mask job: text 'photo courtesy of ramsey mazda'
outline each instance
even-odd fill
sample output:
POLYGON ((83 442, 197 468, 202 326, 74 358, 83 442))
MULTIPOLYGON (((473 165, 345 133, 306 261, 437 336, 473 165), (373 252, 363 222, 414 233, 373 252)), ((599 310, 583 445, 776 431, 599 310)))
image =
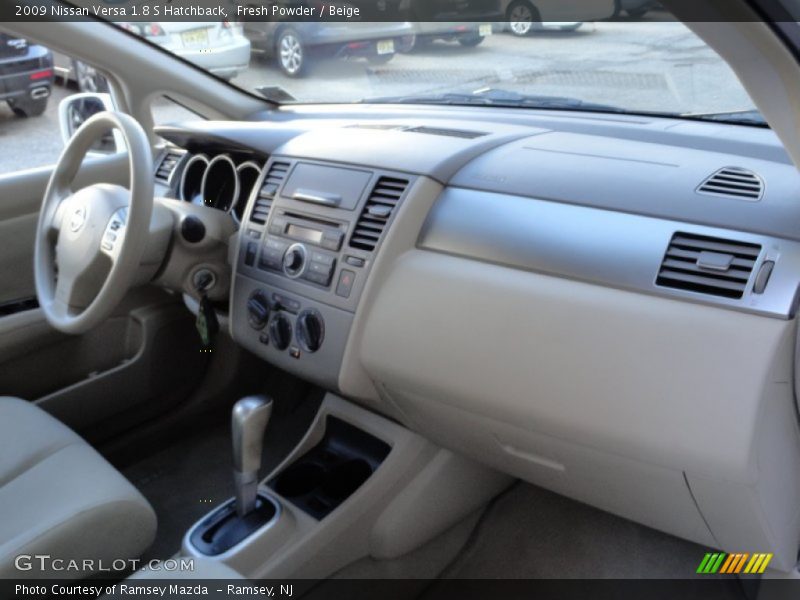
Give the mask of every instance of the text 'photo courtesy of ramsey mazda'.
POLYGON ((800 0, 40 0, 0 3, 0 563, 0 598, 391 598, 395 600, 558 598, 765 600, 800 597, 800 447, 798 307, 800 300, 800 0))

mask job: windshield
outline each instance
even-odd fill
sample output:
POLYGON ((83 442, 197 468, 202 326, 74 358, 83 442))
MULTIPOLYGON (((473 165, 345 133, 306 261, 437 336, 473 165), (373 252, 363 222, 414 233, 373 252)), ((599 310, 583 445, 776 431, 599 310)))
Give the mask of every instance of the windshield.
POLYGON ((525 0, 500 4, 506 19, 463 22, 313 22, 261 21, 117 23, 124 28, 249 92, 254 92, 277 102, 321 103, 386 102, 466 104, 597 110, 693 116, 758 124, 763 122, 743 87, 726 63, 697 36, 653 2, 614 0, 609 4, 628 6, 624 20, 588 21, 538 21, 525 0))

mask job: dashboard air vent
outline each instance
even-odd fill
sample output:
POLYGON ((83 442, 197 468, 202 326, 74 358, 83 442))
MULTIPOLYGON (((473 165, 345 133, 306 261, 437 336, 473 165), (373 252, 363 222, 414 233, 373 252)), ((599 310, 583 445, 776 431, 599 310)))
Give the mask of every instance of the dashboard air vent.
POLYGON ((164 155, 156 171, 156 179, 165 183, 169 183, 170 176, 171 176, 184 154, 183 152, 172 150, 167 150, 164 155))
POLYGON ((726 167, 714 173, 698 187, 697 192, 703 194, 732 197, 755 201, 761 200, 764 188, 763 181, 759 175, 747 169, 736 167, 726 167))
POLYGON ((410 128, 405 131, 417 133, 440 136, 461 138, 466 139, 473 139, 487 135, 485 132, 451 129, 429 127, 423 126, 410 128))
POLYGON ((677 232, 671 240, 657 277, 656 285, 712 295, 737 299, 743 296, 749 279, 761 250, 761 245, 677 232))
POLYGON ((373 251, 377 245, 389 219, 409 184, 409 180, 383 176, 376 183, 357 222, 349 243, 351 247, 369 251, 373 251))
POLYGON ((267 222, 273 201, 273 199, 290 168, 290 164, 285 162, 273 162, 268 171, 255 202, 250 218, 251 222, 264 225, 267 222))

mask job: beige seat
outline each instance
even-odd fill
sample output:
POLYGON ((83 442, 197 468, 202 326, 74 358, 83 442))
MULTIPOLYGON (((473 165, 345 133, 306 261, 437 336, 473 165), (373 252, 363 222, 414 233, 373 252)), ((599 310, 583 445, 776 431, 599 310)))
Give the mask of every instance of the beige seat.
POLYGON ((138 557, 152 542, 156 529, 156 515, 146 499, 114 468, 81 438, 59 421, 31 403, 14 398, 0 397, 0 578, 33 578, 47 576, 78 578, 87 576, 117 560, 138 557), (93 561, 88 569, 70 569, 66 561, 77 560, 82 567, 84 559, 93 561), (39 568, 42 561, 35 555, 49 555, 45 571, 39 568), (53 561, 63 559, 63 563, 53 561))

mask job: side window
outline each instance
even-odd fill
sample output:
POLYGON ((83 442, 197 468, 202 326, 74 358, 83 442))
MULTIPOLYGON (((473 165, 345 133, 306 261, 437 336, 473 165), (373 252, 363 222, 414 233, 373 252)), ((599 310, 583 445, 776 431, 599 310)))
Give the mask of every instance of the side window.
POLYGON ((105 91, 108 87, 105 79, 90 66, 30 41, 0 32, 0 138, 5 149, 14 151, 4 151, 0 162, 0 174, 54 164, 63 148, 59 115, 59 103, 65 98, 81 92, 105 91))
POLYGON ((162 125, 182 121, 192 121, 205 118, 167 96, 161 96, 156 98, 152 101, 151 106, 154 125, 162 125))

